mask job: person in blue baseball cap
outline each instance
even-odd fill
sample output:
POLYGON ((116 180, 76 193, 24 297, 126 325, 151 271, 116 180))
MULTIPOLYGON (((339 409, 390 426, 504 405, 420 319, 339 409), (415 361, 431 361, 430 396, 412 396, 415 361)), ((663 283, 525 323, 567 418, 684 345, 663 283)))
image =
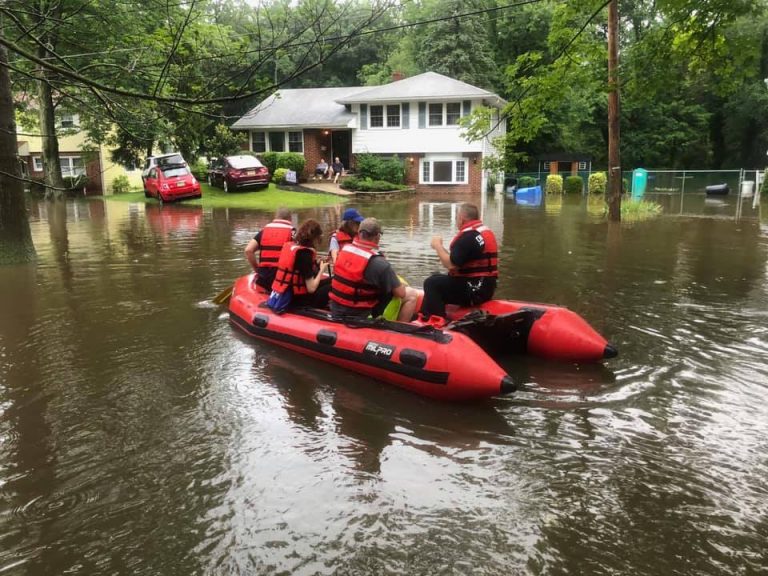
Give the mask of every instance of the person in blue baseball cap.
POLYGON ((355 208, 347 208, 342 215, 342 223, 338 230, 333 233, 330 240, 329 251, 331 263, 335 263, 337 257, 339 252, 344 245, 350 244, 358 233, 359 225, 365 219, 355 208))

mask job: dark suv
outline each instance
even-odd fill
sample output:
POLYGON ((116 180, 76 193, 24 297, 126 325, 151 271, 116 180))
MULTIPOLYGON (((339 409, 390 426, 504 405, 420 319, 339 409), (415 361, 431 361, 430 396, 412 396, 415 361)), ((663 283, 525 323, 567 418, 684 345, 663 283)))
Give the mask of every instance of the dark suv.
POLYGON ((240 188, 253 187, 267 188, 270 177, 268 169, 255 157, 248 155, 233 155, 213 160, 209 166, 208 175, 208 184, 219 186, 226 192, 240 188))

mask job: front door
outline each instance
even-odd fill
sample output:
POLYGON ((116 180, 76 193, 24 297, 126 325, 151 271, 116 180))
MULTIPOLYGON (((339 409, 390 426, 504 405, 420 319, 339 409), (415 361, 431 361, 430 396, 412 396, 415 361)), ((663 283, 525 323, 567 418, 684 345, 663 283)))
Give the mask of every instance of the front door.
POLYGON ((351 147, 351 130, 336 130, 332 132, 332 150, 331 159, 328 160, 330 165, 335 157, 339 157, 346 170, 350 169, 351 147))

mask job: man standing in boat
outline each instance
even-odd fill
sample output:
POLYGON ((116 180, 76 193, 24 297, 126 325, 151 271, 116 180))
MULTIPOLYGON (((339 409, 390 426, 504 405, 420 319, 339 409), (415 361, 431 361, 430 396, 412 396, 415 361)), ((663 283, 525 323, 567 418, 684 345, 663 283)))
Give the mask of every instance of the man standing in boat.
POLYGON ((410 319, 415 311, 418 292, 405 286, 400 280, 390 264, 379 252, 379 244, 382 232, 379 222, 374 218, 366 218, 360 224, 357 235, 352 242, 343 246, 338 255, 331 283, 330 302, 331 311, 334 318, 340 319, 355 317, 380 316, 392 297, 402 298, 402 303, 398 319, 410 319))
POLYGON ((281 251, 284 244, 294 239, 296 231, 291 221, 291 212, 286 208, 277 208, 274 220, 269 223, 251 239, 245 249, 245 255, 253 270, 257 273, 256 284, 269 292, 274 280, 281 251), (259 253, 258 260, 256 256, 257 250, 259 253))
POLYGON ((430 246, 435 250, 442 265, 448 270, 448 274, 435 274, 426 279, 424 285, 424 296, 421 312, 424 317, 436 316, 446 318, 446 304, 456 304, 464 306, 478 305, 492 299, 496 287, 498 274, 498 250, 496 238, 492 231, 480 221, 478 207, 472 204, 464 203, 458 209, 458 225, 459 231, 452 241, 448 250, 444 249, 442 236, 434 236, 430 246))

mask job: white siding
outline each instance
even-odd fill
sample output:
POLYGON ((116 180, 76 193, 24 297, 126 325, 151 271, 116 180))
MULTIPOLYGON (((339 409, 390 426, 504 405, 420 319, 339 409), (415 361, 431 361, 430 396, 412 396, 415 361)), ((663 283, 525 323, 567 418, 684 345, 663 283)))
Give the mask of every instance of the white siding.
MULTIPOLYGON (((448 153, 475 152, 483 152, 485 147, 483 142, 467 142, 460 134, 462 130, 457 126, 451 126, 419 128, 419 101, 411 101, 409 105, 409 128, 369 128, 362 130, 358 126, 352 133, 352 153, 399 153, 403 154, 431 152, 448 153)), ((357 104, 352 106, 352 112, 359 118, 360 108, 357 104)), ((480 105, 480 101, 472 101, 473 109, 480 105)), ((370 119, 370 104, 367 111, 370 119)), ((375 102, 376 105, 386 103, 375 102)), ((453 102, 457 100, 445 100, 453 102)), ((395 104, 400 102, 391 102, 395 104)))

